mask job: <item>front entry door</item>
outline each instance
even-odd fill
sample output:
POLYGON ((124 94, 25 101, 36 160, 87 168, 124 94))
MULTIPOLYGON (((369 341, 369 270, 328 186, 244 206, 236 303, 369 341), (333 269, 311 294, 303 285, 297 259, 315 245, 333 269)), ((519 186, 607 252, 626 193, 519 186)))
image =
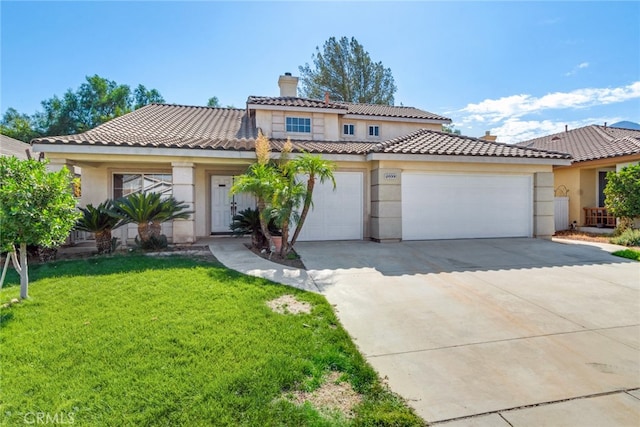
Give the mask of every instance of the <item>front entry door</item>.
POLYGON ((235 214, 249 207, 254 208, 256 205, 254 196, 247 194, 230 195, 230 189, 233 183, 233 176, 211 176, 211 199, 212 201, 211 214, 212 233, 226 233, 231 232, 230 225, 235 214))

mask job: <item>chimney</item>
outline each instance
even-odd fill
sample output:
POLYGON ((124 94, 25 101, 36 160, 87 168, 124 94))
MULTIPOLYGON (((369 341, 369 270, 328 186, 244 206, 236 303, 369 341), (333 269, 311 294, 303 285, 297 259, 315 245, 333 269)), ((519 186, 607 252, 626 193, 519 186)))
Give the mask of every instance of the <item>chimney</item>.
POLYGON ((298 78, 291 75, 292 74, 288 72, 280 76, 278 82, 280 89, 280 97, 297 97, 297 90, 298 78))
POLYGON ((329 94, 328 90, 327 92, 326 90, 324 96, 324 101, 325 105, 328 105, 330 101, 329 94))
POLYGON ((485 135, 479 138, 480 139, 487 141, 492 141, 490 142, 496 141, 497 137, 496 135, 491 135, 490 131, 485 131, 485 135))
POLYGON ((604 122, 604 128, 606 131, 607 127, 607 122, 604 122))
POLYGON ((565 124, 565 132, 568 132, 568 125, 565 124))

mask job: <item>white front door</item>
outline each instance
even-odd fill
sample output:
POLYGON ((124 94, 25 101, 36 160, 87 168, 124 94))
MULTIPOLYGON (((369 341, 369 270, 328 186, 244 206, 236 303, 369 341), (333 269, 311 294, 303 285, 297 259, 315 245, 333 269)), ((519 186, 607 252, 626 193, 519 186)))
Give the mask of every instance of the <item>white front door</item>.
POLYGON ((235 195, 230 195, 230 189, 233 183, 233 176, 211 176, 211 198, 212 202, 211 207, 211 233, 221 233, 230 232, 230 225, 235 214, 247 208, 255 208, 256 204, 255 199, 252 195, 244 193, 235 195))

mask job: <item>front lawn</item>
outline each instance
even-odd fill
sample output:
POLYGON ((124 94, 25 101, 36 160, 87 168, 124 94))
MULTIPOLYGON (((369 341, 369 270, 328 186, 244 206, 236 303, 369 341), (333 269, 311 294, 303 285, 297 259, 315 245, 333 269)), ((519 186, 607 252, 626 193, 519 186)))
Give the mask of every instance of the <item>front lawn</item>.
MULTIPOLYGON (((3 309, 0 316, 0 412, 3 425, 19 425, 36 422, 36 416, 78 425, 276 426, 371 425, 420 425, 424 424, 403 402, 384 387, 344 331, 324 297, 235 273, 214 263, 179 257, 163 258, 129 255, 50 263, 31 267, 30 299, 3 309), (329 376, 343 388, 348 382, 355 391, 353 418, 348 418, 349 410, 331 409, 331 404, 300 403, 316 389, 325 385, 329 376), (286 294, 311 305, 310 314, 276 313, 267 303, 286 294)), ((19 296, 17 285, 0 291, 0 304, 19 296)), ((18 284, 14 272, 8 278, 9 284, 18 284)))
POLYGON ((638 250, 630 249, 627 249, 618 251, 612 253, 613 255, 638 261, 640 261, 640 251, 638 250))

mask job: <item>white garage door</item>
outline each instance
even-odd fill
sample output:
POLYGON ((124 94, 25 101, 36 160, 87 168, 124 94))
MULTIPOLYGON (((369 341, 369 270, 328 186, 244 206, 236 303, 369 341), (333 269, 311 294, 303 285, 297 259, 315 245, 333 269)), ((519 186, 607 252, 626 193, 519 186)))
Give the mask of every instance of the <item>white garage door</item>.
POLYGON ((533 211, 532 180, 530 176, 462 175, 454 175, 415 173, 402 173, 402 233, 405 240, 472 238, 505 237, 530 237, 532 233, 533 211))
POLYGON ((331 183, 327 182, 321 184, 317 180, 313 195, 313 208, 309 212, 298 240, 303 241, 338 240, 361 240, 363 236, 363 172, 334 172, 336 183, 335 192, 331 183))

